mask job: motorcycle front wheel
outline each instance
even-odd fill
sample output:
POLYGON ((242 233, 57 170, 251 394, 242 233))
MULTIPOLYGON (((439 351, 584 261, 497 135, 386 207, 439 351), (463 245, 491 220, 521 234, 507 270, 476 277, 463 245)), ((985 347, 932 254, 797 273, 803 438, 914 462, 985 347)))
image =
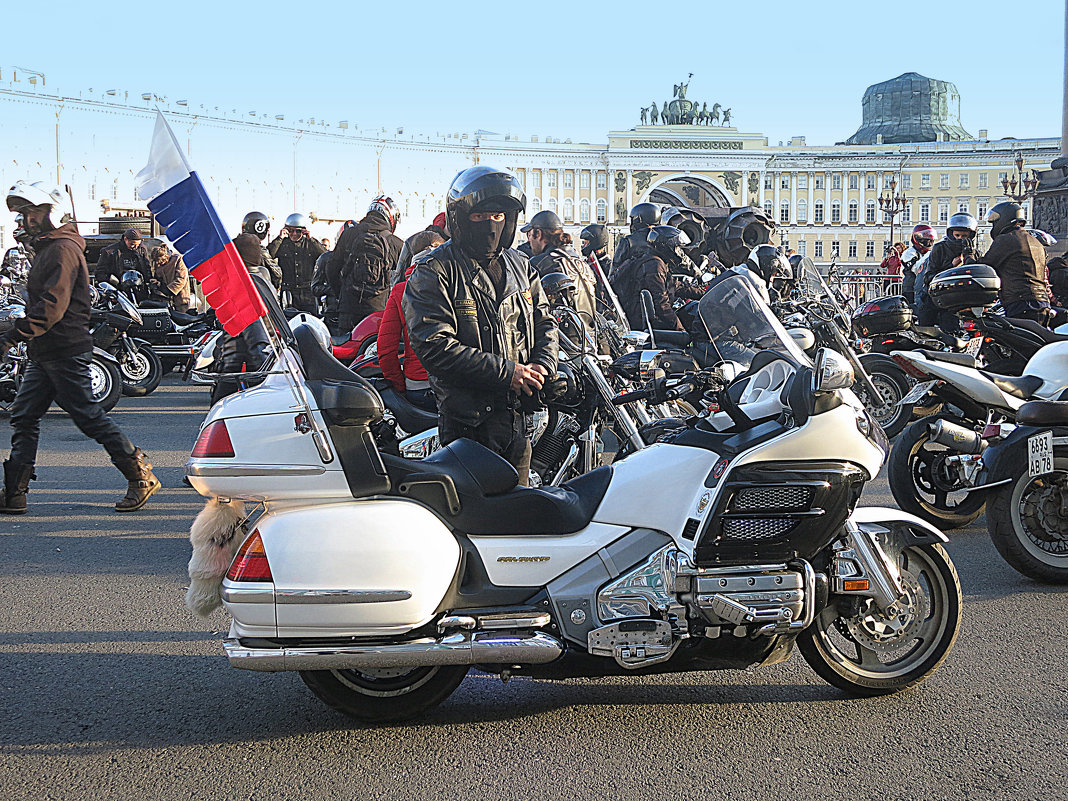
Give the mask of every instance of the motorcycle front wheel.
POLYGON ((361 722, 379 724, 411 719, 442 703, 459 685, 468 672, 468 665, 455 666, 428 666, 412 668, 326 670, 322 671, 300 671, 301 678, 312 693, 329 706, 342 713, 361 722))
POLYGON ((161 359, 152 349, 146 346, 142 346, 132 353, 123 353, 118 356, 122 381, 122 394, 131 397, 138 397, 146 395, 155 390, 161 383, 164 371, 161 359))
POLYGON ((993 544, 1009 565, 1022 574, 1043 583, 1068 584, 1068 493, 1068 457, 1054 457, 1054 473, 1034 477, 1024 474, 1011 483, 993 489, 987 501, 987 525, 993 544))
POLYGON ((891 492, 902 510, 918 516, 946 531, 968 525, 982 513, 985 501, 982 493, 963 493, 967 487, 951 474, 948 459, 957 453, 942 445, 930 441, 928 424, 941 416, 955 423, 968 425, 965 421, 946 415, 934 415, 909 424, 894 444, 888 462, 888 475, 891 492))
POLYGON ((897 560, 905 595, 896 614, 888 615, 877 609, 871 599, 846 596, 834 598, 797 640, 799 650, 806 661, 822 679, 854 696, 873 696, 894 693, 919 684, 940 667, 952 649, 959 631, 962 605, 962 595, 958 575, 948 555, 940 545, 918 545, 903 549, 897 560))
POLYGON ((91 397, 94 402, 99 404, 105 413, 110 411, 117 403, 121 395, 121 375, 118 366, 110 362, 106 362, 94 356, 89 366, 91 393, 91 397))

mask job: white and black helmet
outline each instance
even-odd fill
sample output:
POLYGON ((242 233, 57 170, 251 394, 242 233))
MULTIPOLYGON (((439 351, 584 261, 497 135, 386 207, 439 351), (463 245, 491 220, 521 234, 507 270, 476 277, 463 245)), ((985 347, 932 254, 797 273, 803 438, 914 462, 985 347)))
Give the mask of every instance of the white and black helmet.
POLYGON ((51 186, 42 181, 31 183, 20 180, 8 190, 6 201, 9 211, 19 213, 28 207, 50 206, 48 221, 53 229, 73 220, 73 207, 68 194, 61 187, 51 186))

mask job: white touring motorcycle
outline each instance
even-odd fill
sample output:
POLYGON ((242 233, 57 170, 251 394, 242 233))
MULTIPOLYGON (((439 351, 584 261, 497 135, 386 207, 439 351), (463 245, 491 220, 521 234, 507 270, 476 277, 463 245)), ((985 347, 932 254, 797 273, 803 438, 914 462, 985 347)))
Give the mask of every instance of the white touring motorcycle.
POLYGON ((221 599, 234 620, 224 646, 232 666, 259 671, 299 671, 309 688, 327 704, 361 721, 389 721, 415 716, 446 699, 472 667, 507 678, 515 674, 550 679, 742 668, 787 660, 795 644, 820 677, 854 695, 884 695, 918 684, 942 664, 957 639, 962 593, 941 532, 916 517, 888 508, 855 508, 865 483, 878 474, 889 446, 852 392, 853 373, 841 355, 822 350, 814 368, 742 277, 718 282, 699 305, 711 340, 729 363, 630 393, 665 403, 698 387, 717 396, 720 412, 692 420, 657 443, 557 487, 520 488, 511 465, 471 440, 459 440, 419 461, 378 453, 369 427, 384 411, 375 389, 339 364, 308 330, 300 327, 284 343, 287 370, 217 404, 209 413, 186 469, 192 485, 215 503, 255 502, 254 515, 236 529, 244 538, 221 583, 221 599))

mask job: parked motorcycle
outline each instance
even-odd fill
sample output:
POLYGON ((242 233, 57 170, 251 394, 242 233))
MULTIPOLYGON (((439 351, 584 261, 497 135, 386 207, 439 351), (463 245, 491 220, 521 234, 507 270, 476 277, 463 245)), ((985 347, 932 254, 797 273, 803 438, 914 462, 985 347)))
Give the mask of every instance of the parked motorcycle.
POLYGON ((1068 402, 1031 401, 1021 406, 1009 434, 983 451, 975 493, 985 497, 987 530, 998 552, 1014 569, 1040 582, 1068 585, 1068 402))
POLYGON ((147 395, 157 388, 163 378, 163 364, 147 341, 133 337, 129 333, 132 326, 141 326, 144 320, 138 309, 123 293, 107 283, 101 283, 97 287, 90 315, 90 330, 95 346, 111 354, 118 362, 121 378, 121 390, 124 395, 136 397, 147 395))
MULTIPOLYGON (((985 503, 983 493, 973 493, 983 451, 991 442, 986 429, 1003 421, 1013 422, 1019 409, 1029 400, 1068 399, 1068 341, 1057 341, 1040 348, 1026 364, 1022 376, 1000 375, 980 368, 971 354, 945 353, 921 350, 895 352, 893 359, 919 381, 900 404, 944 404, 943 411, 909 425, 900 436, 891 455, 888 468, 890 488, 901 508, 945 529, 967 525, 979 516, 985 503)), ((995 299, 1000 285, 989 266, 971 265, 942 272, 931 280, 930 295, 946 307, 967 305, 979 311, 995 299)))
POLYGON ((741 277, 714 287, 700 307, 712 340, 741 361, 646 387, 648 400, 667 402, 698 387, 717 396, 720 413, 689 424, 670 441, 659 442, 557 487, 518 488, 516 471, 498 455, 464 438, 420 461, 378 453, 369 426, 383 414, 380 396, 345 368, 302 326, 284 340, 286 375, 271 374, 259 388, 229 397, 212 407, 186 468, 190 481, 200 494, 263 504, 222 583, 222 600, 234 619, 224 647, 233 667, 264 671, 296 671, 323 702, 361 721, 382 722, 414 717, 446 699, 473 666, 488 673, 554 679, 738 668, 784 661, 795 646, 821 677, 853 695, 886 695, 920 683, 945 661, 958 635, 962 598, 957 576, 937 528, 895 509, 855 508, 865 483, 878 473, 889 445, 849 387, 854 381, 848 362, 824 349, 813 365, 741 277))

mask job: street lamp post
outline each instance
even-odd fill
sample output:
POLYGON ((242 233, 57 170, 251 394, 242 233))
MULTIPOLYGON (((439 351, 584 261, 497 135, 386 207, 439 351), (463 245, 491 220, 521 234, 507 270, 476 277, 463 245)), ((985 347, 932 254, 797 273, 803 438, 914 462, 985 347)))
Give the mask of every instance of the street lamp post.
POLYGON ((889 240, 886 251, 893 247, 894 241, 894 228, 896 216, 904 211, 907 203, 907 199, 903 191, 898 194, 896 178, 891 178, 889 189, 878 197, 879 207, 883 214, 890 217, 890 229, 889 240))
POLYGON ((1033 169, 1028 170, 1029 176, 1024 169, 1024 159, 1022 153, 1016 153, 1014 161, 1015 171, 1012 175, 1002 179, 1001 183, 1005 196, 1010 198, 1015 202, 1021 205, 1030 198, 1034 198, 1039 182, 1039 177, 1037 171, 1033 169))

